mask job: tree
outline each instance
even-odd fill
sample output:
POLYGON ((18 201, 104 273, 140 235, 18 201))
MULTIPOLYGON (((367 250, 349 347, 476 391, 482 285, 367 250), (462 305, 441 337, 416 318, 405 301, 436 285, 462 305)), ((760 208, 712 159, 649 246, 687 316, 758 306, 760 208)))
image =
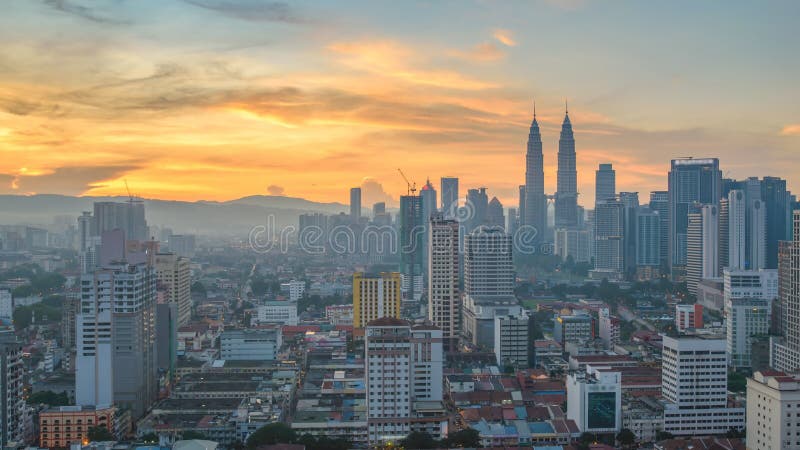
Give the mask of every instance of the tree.
POLYGON ((674 438, 674 435, 671 433, 663 431, 657 431, 656 436, 656 441, 660 441, 672 439, 674 438))
POLYGON ((27 402, 29 405, 44 404, 48 405, 52 407, 70 405, 69 397, 65 391, 59 394, 52 391, 40 391, 32 394, 28 397, 27 402))
POLYGON ((205 285, 201 282, 199 281, 195 281, 191 286, 190 291, 191 289, 191 293, 196 294, 203 296, 206 296, 207 292, 205 285))
POLYGON ((246 442, 246 448, 251 449, 264 445, 269 445, 281 443, 289 444, 294 443, 297 439, 296 433, 289 425, 279 422, 264 425, 249 436, 246 442))
POLYGON ((432 449, 437 447, 437 443, 430 434, 423 432, 412 432, 407 437, 400 441, 400 446, 408 450, 425 449, 432 449))
POLYGON ((729 438, 745 438, 746 434, 745 430, 744 429, 740 430, 734 428, 730 428, 726 433, 726 437, 729 438))
POLYGON ((202 433, 196 431, 190 430, 183 432, 181 436, 183 440, 206 440, 207 436, 202 433))
POLYGON ((112 441, 116 440, 112 433, 108 430, 106 426, 98 426, 90 427, 88 431, 88 436, 89 441, 93 442, 112 441))
POLYGON ((624 428, 617 434, 616 439, 623 448, 628 448, 632 447, 635 443, 636 439, 636 436, 630 429, 624 428))
POLYGON ((480 447, 480 436, 478 431, 470 428, 468 428, 463 430, 451 433, 442 441, 442 446, 447 447, 454 447, 475 448, 480 447))
POLYGON ((143 434, 140 438, 141 441, 146 443, 157 442, 159 441, 159 436, 155 433, 150 432, 152 433, 143 434))
POLYGON ((746 392, 747 378, 743 374, 736 372, 731 371, 728 375, 728 389, 733 392, 746 392))

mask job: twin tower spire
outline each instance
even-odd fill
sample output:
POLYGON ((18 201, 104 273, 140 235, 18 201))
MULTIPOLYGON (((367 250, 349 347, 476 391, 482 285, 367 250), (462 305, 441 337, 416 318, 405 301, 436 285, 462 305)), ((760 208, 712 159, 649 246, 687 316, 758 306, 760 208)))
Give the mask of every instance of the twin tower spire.
MULTIPOLYGON (((540 130, 536 114, 536 104, 534 99, 533 110, 533 119, 530 128, 527 146, 525 185, 520 187, 520 216, 522 225, 533 227, 537 233, 537 240, 542 241, 552 240, 546 231, 547 219, 547 197, 544 190, 543 150, 540 130)), ((565 116, 563 122, 559 141, 557 179, 557 188, 554 196, 555 202, 555 222, 556 228, 574 228, 578 226, 577 191, 577 181, 575 145, 571 123, 568 114, 568 104, 565 99, 565 116)))

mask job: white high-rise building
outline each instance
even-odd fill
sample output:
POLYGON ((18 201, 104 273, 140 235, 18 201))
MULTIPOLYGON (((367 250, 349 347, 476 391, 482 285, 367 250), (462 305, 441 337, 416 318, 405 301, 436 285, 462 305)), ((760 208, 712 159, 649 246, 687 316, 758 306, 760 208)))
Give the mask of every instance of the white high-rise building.
POLYGON ((594 239, 595 269, 596 277, 606 277, 610 279, 618 279, 622 277, 624 266, 624 256, 625 207, 622 202, 611 198, 611 200, 599 201, 596 205, 594 215, 594 239))
POLYGON ((441 214, 431 218, 429 229, 428 274, 428 319, 443 332, 445 351, 456 351, 460 330, 461 308, 461 298, 459 284, 460 271, 459 254, 459 225, 457 221, 444 219, 441 214))
POLYGON ((599 337, 603 342, 605 348, 610 350, 614 348, 614 346, 618 344, 620 339, 620 326, 619 319, 616 317, 611 315, 609 309, 604 307, 599 309, 598 316, 599 337))
POLYGON ((130 409, 134 418, 140 418, 155 399, 157 387, 155 340, 155 316, 156 278, 153 268, 144 263, 138 264, 119 263, 81 277, 81 311, 76 317, 77 354, 76 359, 76 404, 83 406, 101 406, 115 404, 121 407, 130 409))
POLYGON ((747 269, 746 258, 746 219, 747 201, 746 203, 744 192, 740 190, 731 190, 728 195, 728 267, 732 269, 747 269))
POLYGON ((370 445, 398 441, 404 438, 413 430, 424 430, 437 437, 447 433, 447 420, 445 415, 438 420, 422 417, 424 409, 430 410, 433 404, 437 409, 442 400, 443 361, 442 332, 436 327, 425 325, 412 325, 407 321, 386 317, 369 322, 365 332, 368 428, 370 445))
POLYGON ((729 214, 728 237, 728 266, 733 269, 745 269, 756 270, 766 267, 766 238, 767 232, 766 225, 766 206, 761 198, 760 182, 756 179, 748 179, 745 183, 745 190, 731 190, 728 195, 729 214))
POLYGON ((735 298, 726 303, 726 330, 727 352, 730 366, 741 368, 751 367, 751 359, 752 337, 757 336, 766 336, 769 332, 771 313, 771 301, 758 298, 735 298))
POLYGON ((10 290, 0 289, 0 322, 10 324, 13 319, 13 312, 14 308, 12 296, 10 290))
POLYGON ((664 431, 677 435, 724 434, 732 428, 741 429, 745 426, 744 408, 728 407, 726 342, 724 338, 698 335, 696 336, 686 335, 675 337, 663 335, 662 394, 666 401, 664 413, 664 431))
POLYGON ((687 288, 690 293, 696 294, 698 284, 701 279, 719 277, 719 207, 715 205, 703 205, 688 215, 688 223, 686 247, 686 276, 687 288))
POLYGON ((800 400, 800 379, 796 376, 791 376, 781 372, 770 371, 768 372, 757 372, 747 380, 747 412, 746 445, 748 450, 796 450, 800 449, 800 418, 799 410, 800 400))
POLYGON ((0 445, 7 449, 9 443, 14 442, 21 444, 25 442, 25 427, 26 404, 24 394, 24 365, 22 357, 22 345, 17 339, 13 330, 0 331, 0 374, 2 378, 2 395, 0 395, 0 445))

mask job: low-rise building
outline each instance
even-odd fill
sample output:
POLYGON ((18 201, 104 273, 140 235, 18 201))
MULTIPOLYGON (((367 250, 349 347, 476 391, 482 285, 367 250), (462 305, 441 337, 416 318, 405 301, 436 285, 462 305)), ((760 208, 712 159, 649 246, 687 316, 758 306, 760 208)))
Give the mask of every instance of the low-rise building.
MULTIPOLYGON (((75 442, 87 442, 90 429, 96 427, 105 427, 111 434, 116 434, 115 416, 116 412, 116 407, 97 408, 93 406, 63 406, 47 409, 39 413, 39 446, 46 448, 66 448, 75 442)), ((123 437, 117 434, 117 438, 123 437)))
POLYGON ((236 330, 226 331, 221 334, 220 339, 220 347, 221 359, 230 360, 275 360, 282 343, 281 329, 279 327, 271 328, 236 330))

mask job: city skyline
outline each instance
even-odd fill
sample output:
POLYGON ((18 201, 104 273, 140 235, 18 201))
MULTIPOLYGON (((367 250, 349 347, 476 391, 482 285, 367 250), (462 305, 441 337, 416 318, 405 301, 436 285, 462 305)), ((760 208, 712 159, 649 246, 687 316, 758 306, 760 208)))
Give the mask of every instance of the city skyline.
POLYGON ((613 163, 619 190, 645 192, 666 189, 670 159, 683 156, 718 157, 725 178, 772 175, 789 179, 799 166, 792 152, 800 141, 800 112, 793 80, 800 63, 786 56, 799 6, 789 2, 755 5, 733 2, 724 10, 686 2, 681 7, 625 2, 558 1, 499 5, 477 2, 454 9, 450 4, 346 4, 340 9, 327 5, 204 0, 99 4, 65 0, 57 2, 12 2, 0 20, 3 56, 0 60, 0 194, 57 193, 75 195, 126 195, 125 179, 136 196, 188 200, 225 200, 255 194, 285 195, 319 201, 346 201, 348 188, 361 185, 365 207, 383 199, 395 208, 406 185, 396 170, 399 165, 420 187, 427 177, 458 176, 462 190, 484 186, 506 206, 517 205, 520 184, 525 184, 525 149, 535 96, 543 146, 546 194, 555 193, 557 147, 565 97, 569 97, 577 144, 578 204, 593 205, 596 163, 613 163), (454 12, 460 20, 442 21, 454 12))

